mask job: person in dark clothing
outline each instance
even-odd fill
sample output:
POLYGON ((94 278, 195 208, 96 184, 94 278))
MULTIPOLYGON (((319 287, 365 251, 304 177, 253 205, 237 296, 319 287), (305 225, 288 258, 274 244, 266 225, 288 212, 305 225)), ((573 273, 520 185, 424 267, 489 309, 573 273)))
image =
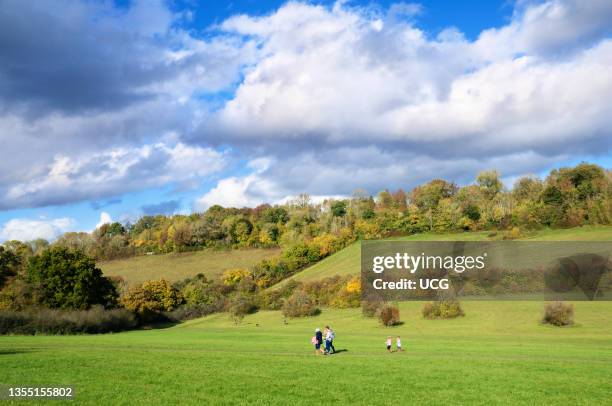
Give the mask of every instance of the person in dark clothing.
POLYGON ((323 353, 322 342, 323 344, 323 336, 321 330, 318 328, 316 328, 315 333, 315 352, 316 354, 323 353))

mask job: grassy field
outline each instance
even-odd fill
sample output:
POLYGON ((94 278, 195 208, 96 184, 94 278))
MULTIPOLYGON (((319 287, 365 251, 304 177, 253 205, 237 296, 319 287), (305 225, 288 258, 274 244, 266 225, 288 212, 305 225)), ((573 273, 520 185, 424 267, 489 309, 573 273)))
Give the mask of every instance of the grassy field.
MULTIPOLYGON (((360 243, 355 243, 341 251, 323 260, 275 286, 275 288, 280 286, 292 279, 299 281, 312 281, 335 275, 357 275, 360 271, 360 243)), ((612 241, 612 226, 586 226, 578 228, 554 230, 546 229, 531 233, 520 240, 547 241, 612 241)), ((490 231, 479 232, 439 234, 431 233, 418 234, 405 237, 394 238, 394 240, 413 241, 479 241, 500 239, 501 234, 492 235, 490 231)))
POLYGON ((128 284, 137 284, 146 280, 164 278, 170 281, 177 281, 202 273, 208 276, 215 276, 230 268, 247 268, 264 259, 279 255, 280 251, 276 249, 245 249, 243 250, 208 250, 185 253, 160 255, 141 256, 98 263, 104 274, 108 276, 120 275, 125 278, 128 284))
POLYGON ((464 302, 466 317, 453 320, 424 320, 419 316, 420 302, 401 303, 403 326, 383 328, 374 319, 364 319, 358 310, 325 310, 317 317, 291 321, 285 325, 279 312, 262 312, 246 317, 241 325, 235 326, 224 313, 163 329, 94 336, 64 336, 0 337, 0 384, 27 385, 75 385, 77 404, 320 404, 339 402, 345 404, 563 404, 602 405, 611 403, 612 381, 612 302, 575 302, 576 325, 565 329, 540 325, 542 302, 464 302), (310 341, 314 328, 331 324, 337 332, 335 346, 341 352, 332 356, 314 356, 310 341), (387 354, 383 344, 387 335, 401 335, 406 352, 387 354))

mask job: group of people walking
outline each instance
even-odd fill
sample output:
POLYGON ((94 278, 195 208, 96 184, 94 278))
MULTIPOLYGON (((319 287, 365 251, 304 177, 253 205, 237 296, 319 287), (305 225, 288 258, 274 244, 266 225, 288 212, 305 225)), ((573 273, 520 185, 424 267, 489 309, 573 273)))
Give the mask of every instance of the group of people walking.
MULTIPOLYGON (((311 342, 315 349, 315 355, 330 355, 336 352, 333 342, 336 335, 330 326, 326 326, 322 332, 320 328, 315 328, 315 335, 312 337, 311 342)), ((396 336, 395 343, 396 347, 393 351, 393 337, 389 335, 385 341, 386 349, 389 353, 394 352, 399 352, 403 351, 401 340, 400 336, 396 336)))
POLYGON ((334 331, 332 330, 330 326, 325 326, 324 331, 321 331, 319 327, 315 329, 315 335, 312 337, 311 342, 315 348, 315 354, 318 355, 322 354, 325 355, 330 355, 336 352, 333 342, 335 335, 334 331))

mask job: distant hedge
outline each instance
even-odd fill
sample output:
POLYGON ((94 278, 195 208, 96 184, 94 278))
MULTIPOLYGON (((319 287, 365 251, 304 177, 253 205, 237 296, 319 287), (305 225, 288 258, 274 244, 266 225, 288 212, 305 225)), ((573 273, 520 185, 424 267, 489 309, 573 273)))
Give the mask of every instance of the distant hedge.
POLYGON ((133 313, 125 309, 117 309, 107 310, 100 306, 96 306, 88 310, 77 310, 73 311, 46 309, 42 309, 23 311, 0 311, 0 334, 4 335, 9 334, 25 335, 46 334, 93 334, 124 331, 137 327, 137 321, 133 313))

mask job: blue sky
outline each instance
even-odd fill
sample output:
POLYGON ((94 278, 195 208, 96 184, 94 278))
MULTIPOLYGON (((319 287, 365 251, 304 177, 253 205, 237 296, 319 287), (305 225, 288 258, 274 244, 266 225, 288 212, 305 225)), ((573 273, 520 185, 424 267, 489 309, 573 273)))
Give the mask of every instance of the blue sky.
MULTIPOLYGON (((502 25, 510 19, 513 9, 512 3, 507 0, 497 1, 468 0, 462 1, 454 1, 450 0, 440 1, 431 0, 417 2, 423 8, 415 24, 428 32, 436 34, 440 31, 454 25, 470 38, 474 39, 485 29, 502 25)), ((178 11, 187 9, 193 12, 193 20, 185 26, 191 29, 198 30, 205 30, 212 25, 220 23, 235 14, 264 15, 273 12, 287 2, 282 0, 249 0, 227 1, 196 1, 187 0, 175 2, 172 8, 178 11)), ((361 1, 355 0, 346 3, 356 6, 373 6, 385 9, 398 2, 393 0, 377 1, 361 1)), ((329 1, 311 1, 310 4, 329 6, 334 4, 333 0, 329 1)), ((125 5, 124 1, 117 3, 125 5)))
POLYGON ((65 231, 92 231, 101 220, 129 221, 144 214, 200 212, 213 204, 244 206, 280 202, 303 191, 318 199, 347 195, 359 187, 374 193, 384 188, 409 188, 438 176, 466 185, 479 171, 496 167, 509 185, 521 175, 544 175, 551 169, 588 160, 609 168, 612 120, 612 27, 612 5, 606 1, 549 0, 535 1, 323 1, 295 2, 251 0, 233 1, 164 0, 40 2, 13 1, 0 10, 0 163, 0 239, 53 238, 65 231))

